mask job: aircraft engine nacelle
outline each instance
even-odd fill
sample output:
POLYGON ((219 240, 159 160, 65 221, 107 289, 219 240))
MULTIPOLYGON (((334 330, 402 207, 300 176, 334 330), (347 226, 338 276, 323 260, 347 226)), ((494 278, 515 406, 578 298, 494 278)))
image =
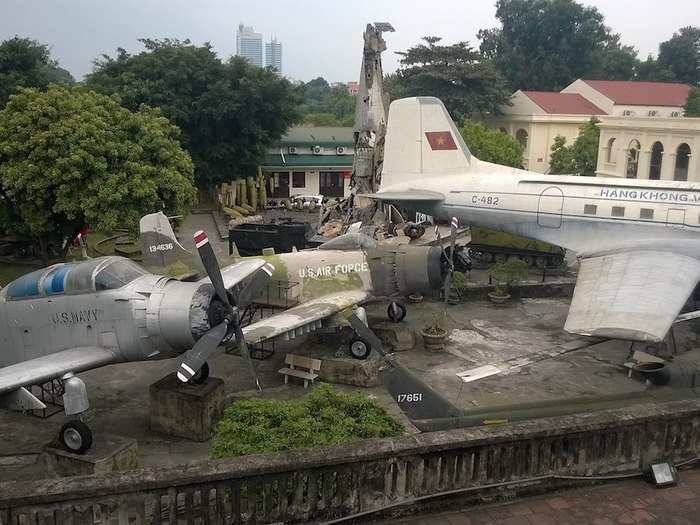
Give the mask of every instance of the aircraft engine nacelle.
POLYGON ((375 291, 384 295, 408 295, 412 293, 426 293, 443 286, 447 267, 442 262, 442 250, 438 247, 421 247, 406 245, 385 245, 380 247, 381 257, 370 257, 370 265, 374 261, 381 260, 381 264, 373 264, 373 279, 375 291))
POLYGON ((221 322, 218 305, 219 301, 215 297, 215 293, 212 285, 208 283, 183 282, 172 280, 167 283, 160 293, 152 293, 149 299, 146 318, 149 335, 162 338, 164 342, 178 353, 191 348, 199 337, 209 330, 211 326, 221 322))

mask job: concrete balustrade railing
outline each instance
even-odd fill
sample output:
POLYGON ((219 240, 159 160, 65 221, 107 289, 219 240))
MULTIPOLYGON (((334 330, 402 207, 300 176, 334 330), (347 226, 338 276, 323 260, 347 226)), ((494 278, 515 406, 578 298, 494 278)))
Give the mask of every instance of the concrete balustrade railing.
POLYGON ((679 401, 661 404, 641 405, 602 412, 550 418, 507 425, 434 432, 391 439, 365 440, 346 446, 292 451, 284 454, 255 455, 222 461, 209 461, 166 469, 146 469, 106 475, 33 481, 0 483, 0 525, 101 523, 105 524, 250 523, 302 523, 327 520, 452 490, 482 487, 498 483, 523 481, 523 485, 532 485, 533 479, 555 474, 588 476, 636 471, 654 461, 665 460, 680 462, 700 455, 700 401, 679 401))

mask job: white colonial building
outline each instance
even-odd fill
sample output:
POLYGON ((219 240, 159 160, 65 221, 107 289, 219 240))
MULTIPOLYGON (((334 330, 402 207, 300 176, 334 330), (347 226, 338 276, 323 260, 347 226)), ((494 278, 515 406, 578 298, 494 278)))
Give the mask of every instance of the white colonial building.
POLYGON ((632 176, 682 180, 684 176, 691 180, 698 180, 699 175, 692 152, 697 150, 697 142, 700 132, 697 119, 682 118, 684 105, 691 88, 684 84, 648 82, 587 80, 578 79, 560 92, 516 91, 511 100, 511 105, 502 107, 503 115, 489 120, 489 124, 515 137, 524 147, 524 168, 543 173, 548 173, 551 148, 557 135, 565 136, 567 144, 572 144, 583 124, 594 116, 600 121, 601 135, 598 160, 598 174, 602 176, 632 176))

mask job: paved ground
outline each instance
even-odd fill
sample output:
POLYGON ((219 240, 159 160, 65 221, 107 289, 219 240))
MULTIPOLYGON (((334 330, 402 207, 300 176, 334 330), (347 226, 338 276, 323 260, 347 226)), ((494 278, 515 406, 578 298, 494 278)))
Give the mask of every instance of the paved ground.
POLYGON ((522 499, 510 504, 477 507, 457 512, 407 517, 400 519, 377 522, 383 525, 607 525, 647 523, 665 525, 695 525, 700 523, 700 470, 681 471, 679 486, 659 489, 640 479, 636 479, 610 483, 593 487, 567 490, 543 496, 522 499))

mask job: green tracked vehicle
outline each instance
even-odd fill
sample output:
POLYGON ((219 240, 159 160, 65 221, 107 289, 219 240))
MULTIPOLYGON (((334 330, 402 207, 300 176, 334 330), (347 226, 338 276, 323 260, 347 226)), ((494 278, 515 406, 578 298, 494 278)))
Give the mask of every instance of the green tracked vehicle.
POLYGON ((508 233, 480 227, 471 226, 471 240, 468 246, 470 257, 476 262, 485 263, 502 262, 511 257, 516 257, 523 260, 530 266, 535 266, 539 268, 552 267, 559 267, 564 264, 565 254, 565 249, 544 242, 525 238, 508 233))

